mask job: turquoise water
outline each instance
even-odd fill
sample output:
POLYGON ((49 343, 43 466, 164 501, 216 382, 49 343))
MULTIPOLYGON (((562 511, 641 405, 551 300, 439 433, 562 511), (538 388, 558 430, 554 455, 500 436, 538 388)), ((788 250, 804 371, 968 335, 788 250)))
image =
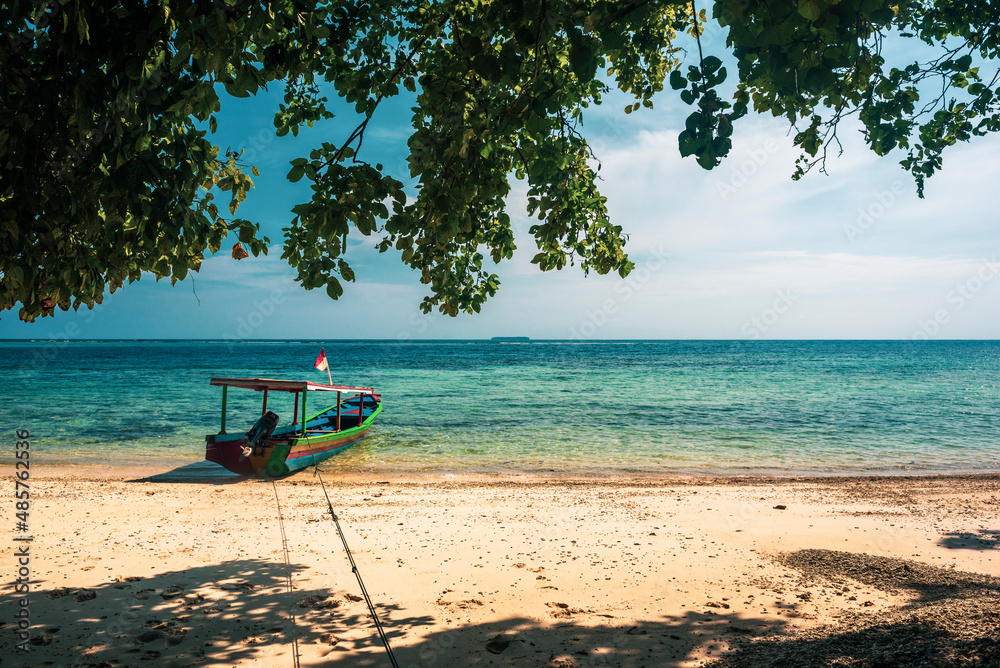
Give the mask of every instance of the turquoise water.
MULTIPOLYGON (((205 434, 218 432, 221 389, 207 384, 212 376, 256 376, 327 381, 312 365, 320 348, 325 346, 335 383, 374 387, 383 394, 384 412, 367 439, 331 460, 326 467, 354 472, 487 474, 760 473, 911 473, 993 471, 1000 469, 1000 342, 798 342, 658 341, 493 343, 488 341, 398 342, 41 342, 0 342, 0 402, 5 430, 12 442, 15 428, 32 431, 32 465, 63 464, 181 465, 203 459, 205 434)), ((259 414, 259 394, 231 389, 228 431, 249 427, 259 414)), ((268 405, 286 424, 291 418, 291 396, 273 396, 268 405)), ((322 408, 311 396, 310 411, 322 408)))

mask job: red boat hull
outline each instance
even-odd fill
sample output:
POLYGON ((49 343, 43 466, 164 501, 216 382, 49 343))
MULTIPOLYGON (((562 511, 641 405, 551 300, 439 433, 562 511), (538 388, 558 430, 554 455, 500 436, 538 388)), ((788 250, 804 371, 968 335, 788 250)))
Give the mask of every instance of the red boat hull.
POLYGON ((214 462, 237 474, 251 476, 280 477, 317 464, 364 438, 382 408, 379 395, 370 395, 346 400, 345 405, 356 403, 359 407, 352 410, 342 411, 338 420, 334 408, 310 418, 306 434, 292 433, 286 428, 254 449, 244 434, 235 438, 222 434, 206 436, 206 460, 214 462), (334 426, 353 424, 357 425, 337 431, 334 426))

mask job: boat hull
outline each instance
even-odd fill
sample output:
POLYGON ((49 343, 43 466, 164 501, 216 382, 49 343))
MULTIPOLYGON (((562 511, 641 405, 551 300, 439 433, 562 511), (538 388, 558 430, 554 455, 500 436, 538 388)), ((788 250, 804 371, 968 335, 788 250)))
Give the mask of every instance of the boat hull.
MULTIPOLYGON (((206 460, 212 461, 235 473, 242 475, 278 478, 320 463, 364 438, 381 410, 381 402, 376 399, 374 405, 341 415, 346 422, 352 419, 357 426, 339 431, 332 431, 303 436, 292 435, 289 428, 285 429, 286 433, 276 434, 250 455, 244 454, 249 445, 246 435, 231 435, 219 434, 206 436, 206 460), (363 418, 358 426, 359 412, 363 418)), ((332 422, 329 409, 309 419, 309 427, 332 422)))
POLYGON ((364 438, 369 429, 365 428, 350 435, 337 435, 340 437, 325 439, 312 438, 265 444, 260 455, 244 456, 244 448, 249 445, 245 438, 220 442, 208 442, 206 448, 206 460, 215 462, 235 473, 243 475, 257 475, 271 477, 280 477, 319 463, 364 438))

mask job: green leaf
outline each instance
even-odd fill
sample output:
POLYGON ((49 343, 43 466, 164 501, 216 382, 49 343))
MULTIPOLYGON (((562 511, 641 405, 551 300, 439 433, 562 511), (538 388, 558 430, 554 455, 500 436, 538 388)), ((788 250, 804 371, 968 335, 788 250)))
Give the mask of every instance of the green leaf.
POLYGON ((81 11, 77 15, 77 24, 79 39, 81 43, 88 42, 90 41, 89 26, 85 16, 81 11))
POLYGON ((799 0, 797 10, 800 15, 811 22, 816 22, 822 14, 817 0, 799 0))
POLYGON ((264 141, 293 134, 305 151, 288 166, 289 182, 311 178, 285 224, 282 255, 306 289, 324 287, 338 297, 355 272, 339 264, 348 236, 371 234, 379 250, 397 249, 427 290, 423 312, 476 313, 499 285, 483 263, 511 258, 516 243, 507 207, 510 193, 524 186, 530 226, 540 271, 579 265, 586 271, 627 273, 626 233, 613 224, 597 175, 600 167, 580 133, 612 144, 630 131, 626 126, 582 127, 588 109, 609 99, 628 99, 627 115, 651 104, 668 84, 690 108, 677 141, 680 153, 711 169, 731 150, 734 120, 754 111, 787 121, 802 156, 792 178, 800 177, 836 131, 838 118, 856 117, 874 153, 908 150, 900 165, 914 175, 920 195, 926 179, 942 168, 944 150, 971 137, 1000 131, 996 83, 996 14, 988 3, 797 0, 793 3, 716 2, 712 20, 700 6, 697 22, 718 21, 726 41, 702 39, 703 59, 681 41, 691 25, 691 5, 679 2, 480 2, 407 0, 396 3, 342 3, 310 0, 245 7, 235 0, 206 3, 112 3, 107 6, 67 1, 4 4, 7 30, 0 79, 6 123, 0 130, 0 182, 30 183, 30 197, 0 190, 0 251, 23 271, 5 265, 0 283, 0 312, 17 307, 25 321, 47 316, 56 305, 97 304, 102 294, 148 274, 183 276, 235 231, 255 256, 270 243, 250 221, 223 222, 210 195, 229 191, 225 202, 234 214, 260 174, 248 152, 275 150, 264 141), (255 94, 263 85, 286 87, 273 119, 275 136, 243 134, 248 155, 233 159, 211 143, 219 129, 220 83, 233 95, 255 94), (387 135, 385 98, 410 91, 409 139, 387 135), (332 118, 326 91, 364 118, 316 129, 318 122, 332 118), (369 166, 394 141, 409 154, 397 163, 369 166), (724 61, 737 80, 731 98, 718 92, 728 76, 724 61), (921 61, 905 60, 908 44, 920 41, 921 61), (940 101, 932 92, 939 83, 953 88, 940 101), (385 172, 413 177, 406 186, 385 172))
POLYGON ((706 73, 710 73, 715 71, 719 69, 722 65, 722 61, 716 56, 709 55, 705 57, 702 63, 703 68, 706 73))

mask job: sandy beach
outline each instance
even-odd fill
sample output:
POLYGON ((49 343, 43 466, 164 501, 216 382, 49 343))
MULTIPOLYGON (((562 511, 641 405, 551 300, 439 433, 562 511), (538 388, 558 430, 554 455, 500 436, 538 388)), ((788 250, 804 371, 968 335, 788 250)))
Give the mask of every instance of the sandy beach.
MULTIPOLYGON (((350 547, 400 666, 696 666, 790 666, 1000 666, 1000 475, 875 478, 605 478, 597 480, 452 478, 339 478, 330 472, 323 477, 350 547)), ((104 474, 82 468, 32 477, 28 653, 15 650, 19 594, 7 586, 2 596, 2 666, 248 666, 389 666, 318 482, 310 472, 279 481, 165 478, 136 471, 104 474)), ((9 583, 16 579, 15 542, 9 539, 3 569, 9 583)), ((5 527, 15 526, 13 501, 3 506, 5 527)))

